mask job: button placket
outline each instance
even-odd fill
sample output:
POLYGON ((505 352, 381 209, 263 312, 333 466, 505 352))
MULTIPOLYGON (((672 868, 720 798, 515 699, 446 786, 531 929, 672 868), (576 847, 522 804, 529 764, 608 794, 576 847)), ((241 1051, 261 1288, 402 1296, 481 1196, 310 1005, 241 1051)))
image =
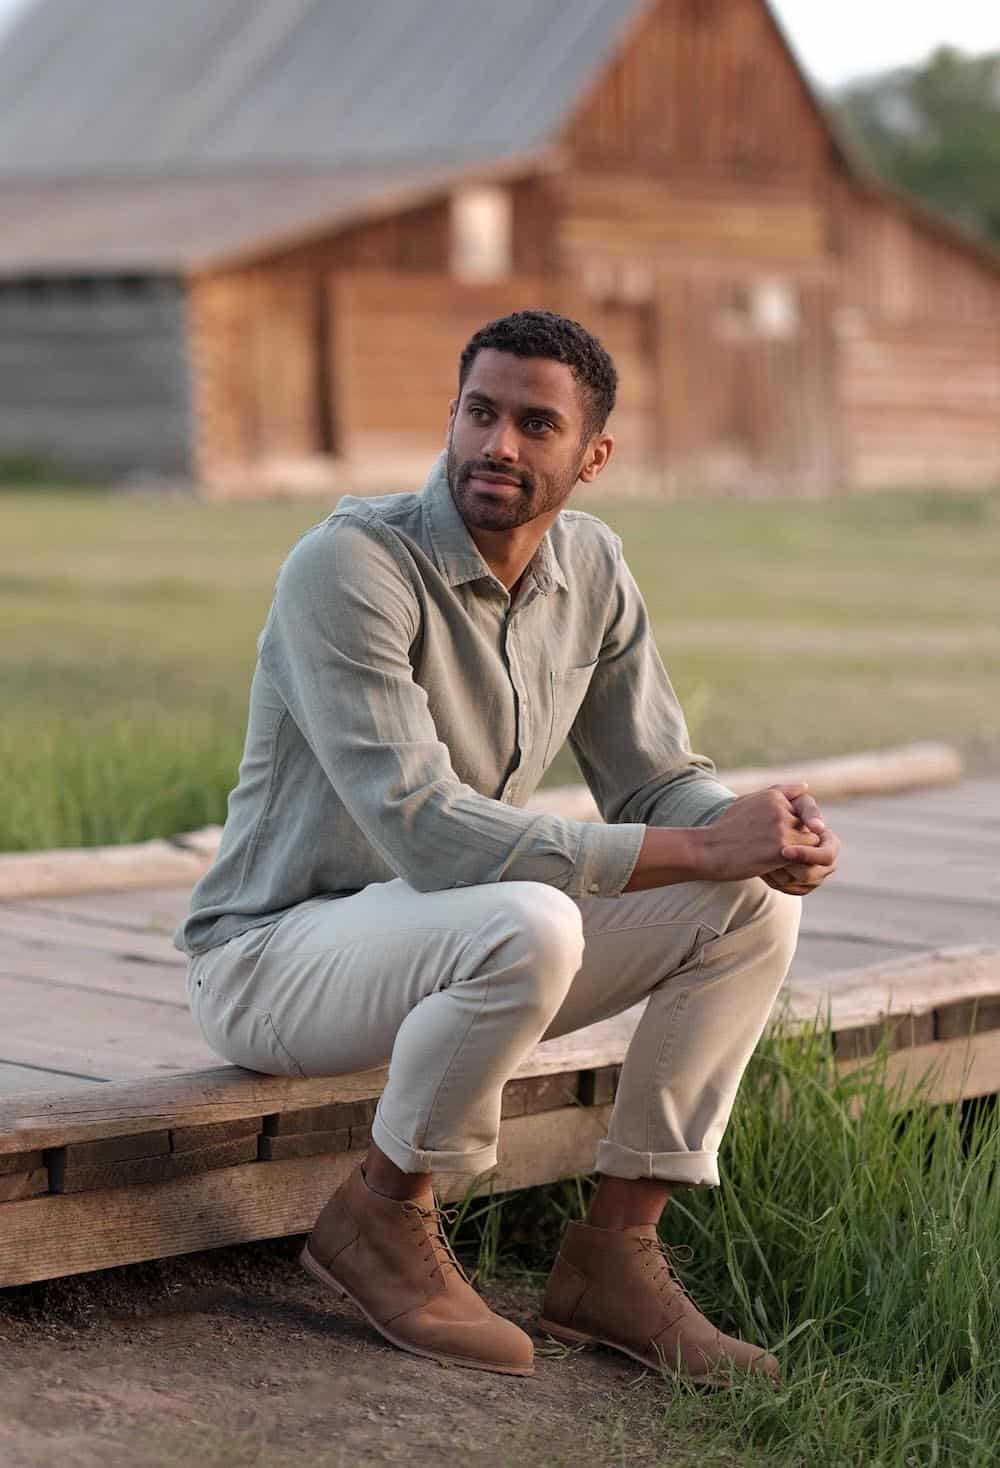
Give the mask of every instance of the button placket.
POLYGON ((505 649, 509 675, 517 697, 517 726, 516 747, 518 758, 517 764, 505 787, 503 798, 506 803, 512 803, 518 787, 517 776, 523 767, 526 750, 530 747, 532 711, 520 665, 517 615, 523 608, 519 606, 509 611, 505 631, 505 649))

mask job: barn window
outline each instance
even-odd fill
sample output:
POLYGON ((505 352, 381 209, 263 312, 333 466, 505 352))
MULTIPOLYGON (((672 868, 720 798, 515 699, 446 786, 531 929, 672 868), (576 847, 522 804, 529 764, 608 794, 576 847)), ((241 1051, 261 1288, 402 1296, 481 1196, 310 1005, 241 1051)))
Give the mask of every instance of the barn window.
POLYGON ((453 193, 451 200, 451 266, 453 274, 462 281, 477 282, 499 280, 509 275, 512 267, 512 214, 509 194, 503 189, 491 187, 470 187, 453 193))
POLYGON ((794 287, 785 280, 778 278, 766 278, 755 281, 750 296, 750 317, 756 335, 772 339, 790 339, 797 335, 799 327, 799 306, 797 293, 794 287))

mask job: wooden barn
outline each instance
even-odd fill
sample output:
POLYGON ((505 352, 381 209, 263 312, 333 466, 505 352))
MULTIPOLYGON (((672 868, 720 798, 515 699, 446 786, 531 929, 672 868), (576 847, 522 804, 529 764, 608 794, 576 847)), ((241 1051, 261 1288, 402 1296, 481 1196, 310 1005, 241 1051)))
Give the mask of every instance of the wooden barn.
POLYGON ((0 47, 0 460, 37 458, 88 473, 196 479, 209 493, 239 495, 299 488, 404 487, 419 481, 440 445, 461 342, 484 320, 523 305, 547 305, 582 319, 608 343, 622 374, 616 483, 625 491, 813 494, 879 485, 981 486, 1000 482, 1000 255, 862 174, 842 147, 763 0, 279 0, 34 0, 0 47))

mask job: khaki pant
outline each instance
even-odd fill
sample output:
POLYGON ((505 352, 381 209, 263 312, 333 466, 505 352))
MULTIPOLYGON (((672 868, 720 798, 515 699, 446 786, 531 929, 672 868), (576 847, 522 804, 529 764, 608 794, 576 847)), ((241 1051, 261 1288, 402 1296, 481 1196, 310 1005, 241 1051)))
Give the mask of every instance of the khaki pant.
POLYGON ((745 1067, 762 1031, 794 952, 801 904, 756 880, 734 883, 687 883, 613 898, 572 899, 547 884, 512 882, 420 893, 401 880, 376 884, 349 898, 310 900, 264 928, 256 928, 191 960, 188 983, 194 1018, 211 1049, 234 1064, 267 1073, 313 1076, 349 1073, 389 1062, 389 1077, 373 1123, 373 1140, 402 1170, 481 1173, 495 1165, 502 1086, 539 1040, 565 1034, 649 999, 625 1059, 607 1140, 598 1143, 596 1166, 604 1174, 696 1184, 718 1183, 717 1151, 745 1067))

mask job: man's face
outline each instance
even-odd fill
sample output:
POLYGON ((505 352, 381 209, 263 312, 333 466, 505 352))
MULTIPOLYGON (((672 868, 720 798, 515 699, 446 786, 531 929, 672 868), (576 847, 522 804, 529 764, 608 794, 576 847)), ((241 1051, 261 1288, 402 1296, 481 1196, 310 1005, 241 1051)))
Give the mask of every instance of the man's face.
POLYGON ((452 497, 467 527, 501 532, 525 524, 542 514, 559 512, 579 478, 595 477, 589 470, 595 439, 605 443, 606 435, 587 435, 582 392, 568 365, 546 358, 524 358, 492 349, 482 349, 475 358, 458 400, 451 405, 447 459, 447 475, 452 497))

